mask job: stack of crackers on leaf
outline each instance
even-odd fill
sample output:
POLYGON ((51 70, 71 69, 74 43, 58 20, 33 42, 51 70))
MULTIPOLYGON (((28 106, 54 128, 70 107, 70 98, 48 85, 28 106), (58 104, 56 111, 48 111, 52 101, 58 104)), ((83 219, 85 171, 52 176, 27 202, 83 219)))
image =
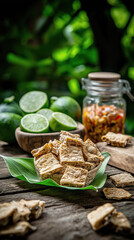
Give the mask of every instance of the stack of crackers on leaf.
POLYGON ((43 146, 37 149, 32 150, 32 154, 34 157, 34 164, 38 173, 40 180, 44 180, 48 178, 52 179, 59 184, 64 186, 77 187, 84 187, 90 184, 93 180, 104 158, 101 154, 96 145, 89 139, 84 142, 79 135, 68 133, 70 132, 61 131, 60 138, 59 140, 50 141, 43 146))

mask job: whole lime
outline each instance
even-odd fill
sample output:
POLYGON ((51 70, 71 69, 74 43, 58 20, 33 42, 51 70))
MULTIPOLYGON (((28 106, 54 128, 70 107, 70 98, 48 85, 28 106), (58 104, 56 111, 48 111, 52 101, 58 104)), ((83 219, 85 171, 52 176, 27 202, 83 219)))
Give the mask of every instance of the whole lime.
POLYGON ((7 113, 7 112, 5 113, 1 113, 0 116, 0 140, 10 143, 14 143, 15 141, 15 131, 18 126, 19 128, 21 117, 21 116, 17 114, 11 113, 7 113))
POLYGON ((4 112, 5 113, 6 112, 11 113, 15 113, 22 116, 24 115, 23 111, 21 110, 19 106, 16 102, 11 102, 13 103, 4 103, 0 104, 0 114, 4 112))
POLYGON ((64 97, 60 97, 55 101, 53 102, 50 108, 52 111, 56 112, 60 112, 64 113, 68 115, 74 119, 77 120, 79 120, 81 116, 81 108, 79 104, 76 100, 71 97, 67 96, 62 96, 64 97))

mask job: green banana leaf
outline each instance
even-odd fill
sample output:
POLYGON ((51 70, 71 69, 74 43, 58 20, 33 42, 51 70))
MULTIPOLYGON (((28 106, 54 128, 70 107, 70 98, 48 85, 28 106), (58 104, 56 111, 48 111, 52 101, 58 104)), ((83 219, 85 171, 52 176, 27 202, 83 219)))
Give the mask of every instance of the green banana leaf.
POLYGON ((108 162, 110 157, 110 154, 107 152, 102 153, 102 154, 105 158, 94 179, 91 185, 81 188, 70 187, 62 186, 58 184, 54 181, 51 179, 47 179, 41 182, 36 172, 36 170, 34 164, 34 159, 32 158, 25 158, 9 157, 1 155, 0 155, 4 160, 8 168, 10 173, 12 176, 24 181, 35 184, 39 184, 48 186, 64 188, 64 189, 77 190, 85 190, 89 189, 92 190, 97 191, 98 189, 103 187, 106 181, 107 175, 105 174, 104 173, 108 162))

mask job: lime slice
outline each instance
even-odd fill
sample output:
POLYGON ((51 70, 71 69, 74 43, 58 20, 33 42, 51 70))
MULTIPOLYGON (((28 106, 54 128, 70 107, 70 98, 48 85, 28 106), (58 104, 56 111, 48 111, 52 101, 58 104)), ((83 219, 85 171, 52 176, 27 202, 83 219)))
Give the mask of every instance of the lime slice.
POLYGON ((52 115, 52 116, 49 123, 52 130, 55 131, 68 130, 72 130, 77 128, 77 123, 69 116, 63 113, 58 112, 54 112, 52 115))
POLYGON ((49 123, 46 117, 43 116, 39 114, 28 114, 24 116, 21 120, 21 122, 20 127, 22 131, 34 133, 44 133, 49 131, 49 123))
POLYGON ((39 110, 37 113, 42 115, 46 117, 48 120, 49 121, 50 121, 53 111, 49 109, 45 108, 47 109, 44 108, 44 109, 39 110))
POLYGON ((48 107, 48 98, 46 93, 39 91, 33 91, 29 92, 22 96, 22 98, 21 98, 19 103, 22 110, 27 113, 33 113, 44 107, 48 107))

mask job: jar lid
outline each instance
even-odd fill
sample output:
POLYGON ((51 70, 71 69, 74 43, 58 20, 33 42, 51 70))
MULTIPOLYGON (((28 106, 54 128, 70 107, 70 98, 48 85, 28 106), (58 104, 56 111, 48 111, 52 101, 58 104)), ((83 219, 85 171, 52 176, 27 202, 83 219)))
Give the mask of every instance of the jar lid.
POLYGON ((117 73, 107 72, 93 72, 88 74, 88 78, 91 80, 99 81, 103 82, 102 81, 106 82, 104 81, 118 81, 121 77, 121 75, 117 73))

